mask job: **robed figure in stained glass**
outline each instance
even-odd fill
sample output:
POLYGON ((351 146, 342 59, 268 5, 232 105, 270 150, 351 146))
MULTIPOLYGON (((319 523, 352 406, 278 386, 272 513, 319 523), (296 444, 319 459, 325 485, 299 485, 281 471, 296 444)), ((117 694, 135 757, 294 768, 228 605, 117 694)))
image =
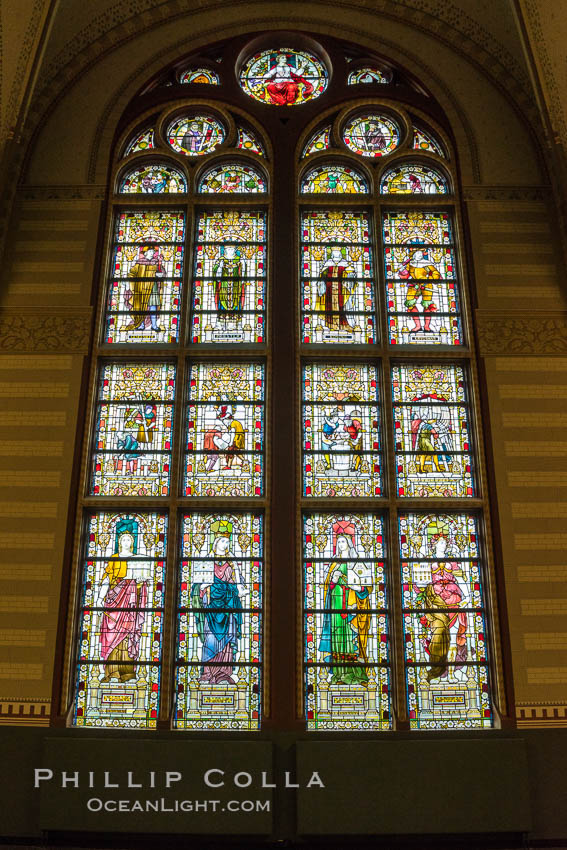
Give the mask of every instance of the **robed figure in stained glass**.
POLYGON ((355 272, 353 267, 343 256, 340 248, 333 248, 329 257, 320 269, 320 278, 317 289, 316 310, 323 313, 325 325, 330 329, 352 331, 353 329, 350 323, 346 308, 354 289, 355 283, 353 279, 355 272))
POLYGON ((333 525, 333 555, 338 559, 331 563, 324 584, 324 605, 325 611, 319 649, 325 660, 331 664, 332 679, 331 684, 366 685, 369 680, 365 666, 367 660, 367 647, 370 623, 370 610, 369 587, 361 584, 360 577, 356 575, 346 559, 356 561, 359 568, 358 555, 355 546, 355 526, 347 520, 340 520, 333 525))
POLYGON ((405 305, 409 312, 413 314, 414 327, 410 329, 410 333, 420 331, 422 327, 418 306, 419 301, 424 314, 423 330, 427 332, 431 331, 430 325, 431 321, 431 314, 437 311, 437 307, 433 300, 433 285, 432 281, 441 278, 441 274, 434 264, 430 257, 428 247, 419 250, 415 250, 408 259, 404 262, 399 270, 399 277, 408 281, 406 293, 405 305))
POLYGON ((125 293, 125 302, 133 316, 129 324, 125 326, 125 330, 144 329, 149 322, 152 330, 157 332, 163 329, 157 325, 157 314, 161 307, 161 280, 166 274, 163 259, 158 246, 139 246, 138 255, 135 262, 128 272, 128 277, 132 279, 131 289, 125 293))
POLYGON ((147 606, 148 590, 146 581, 138 582, 128 575, 129 566, 135 554, 137 533, 137 524, 130 520, 125 520, 117 524, 116 534, 117 540, 116 552, 107 563, 102 579, 102 588, 108 580, 108 589, 104 595, 104 610, 102 616, 100 632, 101 656, 105 663, 105 675, 101 681, 107 682, 114 678, 124 682, 136 679, 136 661, 139 657, 144 614, 143 609, 147 606))
POLYGON ((220 259, 214 266, 215 288, 215 304, 220 316, 229 319, 239 319, 244 306, 245 296, 245 261, 241 258, 240 253, 234 245, 226 245, 220 259))
POLYGON ((200 682, 212 684, 226 683, 233 684, 237 677, 233 672, 238 646, 242 633, 241 579, 237 565, 233 562, 230 552, 230 544, 233 528, 232 523, 225 520, 219 520, 211 524, 210 531, 213 538, 211 549, 214 560, 211 581, 204 581, 193 584, 191 591, 191 601, 194 608, 197 632, 202 645, 202 664, 200 682))
POLYGON ((269 102, 276 105, 286 105, 295 103, 299 95, 299 87, 303 86, 303 100, 307 99, 313 91, 313 85, 303 76, 304 70, 303 65, 294 68, 285 54, 281 53, 277 57, 276 64, 264 74, 261 83, 264 83, 269 102))

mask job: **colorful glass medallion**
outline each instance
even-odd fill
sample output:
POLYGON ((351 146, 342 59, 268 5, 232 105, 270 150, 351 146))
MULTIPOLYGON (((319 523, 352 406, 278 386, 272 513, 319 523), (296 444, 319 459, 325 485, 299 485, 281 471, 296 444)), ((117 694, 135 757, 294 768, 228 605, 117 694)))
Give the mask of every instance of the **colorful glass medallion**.
POLYGON ((266 235, 266 213, 258 211, 202 211, 198 222, 195 253, 195 272, 193 288, 193 307, 191 323, 191 342, 220 343, 263 342, 265 338, 266 235))
POLYGON ((365 115, 360 115, 350 120, 345 126, 343 133, 343 139, 346 146, 355 153, 367 157, 379 157, 389 154, 398 146, 400 134, 397 126, 392 119, 383 115, 370 113, 365 115))
POLYGON ((164 164, 158 165, 141 165, 126 172, 121 180, 119 193, 187 193, 187 181, 183 174, 175 168, 164 164))
POLYGON ((228 163, 221 166, 217 166, 208 171, 200 181, 199 188, 199 193, 261 193, 267 191, 266 181, 260 172, 252 166, 239 163, 228 163))
POLYGON ((100 374, 96 428, 93 450, 90 494, 98 496, 164 496, 168 494, 171 450, 171 432, 175 391, 175 366, 153 362, 139 363, 124 363, 104 364, 100 374))
POLYGON ((449 214, 444 212, 398 211, 385 213, 383 219, 384 250, 390 335, 390 342, 400 344, 455 345, 463 344, 458 302, 453 235, 449 214))
POLYGON ((414 125, 413 132, 413 149, 421 150, 436 154, 441 157, 446 158, 445 154, 441 145, 435 137, 430 131, 426 131, 414 125))
POLYGON ((383 526, 382 519, 372 514, 346 513, 305 514, 303 521, 305 674, 306 713, 308 730, 328 730, 387 729, 391 727, 389 668, 388 612, 386 607, 383 526))
POLYGON ((81 591, 77 682, 73 725, 78 726, 142 728, 155 728, 157 723, 161 666, 161 645, 163 618, 167 518, 164 514, 128 511, 110 511, 94 514, 88 519, 86 548, 81 591))
POLYGON ((314 153, 331 148, 330 142, 331 124, 326 127, 318 130, 311 136, 304 149, 302 155, 302 159, 314 153))
POLYGON ((229 363, 219 362, 214 364, 193 364, 191 368, 187 417, 187 431, 184 494, 188 496, 211 497, 258 497, 264 493, 264 365, 255 363, 229 363))
POLYGON ((367 84, 387 84, 390 80, 386 75, 376 67, 367 66, 350 72, 348 76, 347 85, 367 84))
POLYGON ((240 74, 240 83, 246 94, 261 102, 278 106, 287 106, 298 105, 320 96, 327 87, 328 75, 324 64, 314 55, 305 51, 300 51, 290 48, 278 48, 273 50, 265 50, 254 55, 244 65, 240 74))
POLYGON ((174 723, 177 728, 222 730, 259 729, 261 715, 263 536, 262 517, 252 513, 195 513, 183 517, 178 633, 178 660, 176 670, 176 699, 174 723))
POLYGON ((462 514, 406 514, 399 518, 402 599, 405 637, 406 680, 410 728, 429 729, 487 728, 493 725, 490 698, 485 636, 486 632, 482 593, 482 572, 479 560, 479 543, 478 524, 475 517, 462 514))
POLYGON ((381 470, 377 374, 375 366, 364 364, 313 364, 305 365, 303 373, 303 491, 305 496, 331 498, 367 498, 381 495, 381 470))
POLYGON ((366 212, 336 210, 332 211, 304 212, 302 216, 302 340, 306 343, 374 343, 376 338, 372 249, 369 237, 369 221, 366 212))
POLYGON ((181 211, 142 210, 118 213, 115 224, 113 256, 107 306, 105 343, 149 344, 175 342, 178 337, 178 323, 185 234, 185 216, 181 211))
POLYGON ((330 194, 353 193, 369 193, 368 184, 366 179, 357 171, 351 167, 339 165, 325 165, 312 168, 304 177, 301 184, 301 193, 321 193, 330 194))
POLYGON ((154 137, 154 130, 150 127, 135 135, 128 144, 125 151, 124 156, 140 151, 150 150, 155 148, 154 137))
POLYGON ((469 418, 465 377, 462 367, 440 363, 434 364, 406 364, 393 367, 392 378, 396 448, 396 460, 398 495, 402 497, 430 498, 469 497, 476 495, 471 471, 472 463, 470 448, 469 418))
POLYGON ((179 118, 170 125, 167 131, 167 138, 169 143, 174 150, 188 156, 201 156, 210 153, 218 147, 225 139, 225 127, 216 119, 209 115, 196 114, 190 116, 179 118))
POLYGON ((446 194, 448 190, 447 181, 437 170, 421 164, 396 166, 390 169, 383 175, 380 185, 380 194, 446 194))
POLYGON ((218 73, 206 68, 200 67, 185 71, 180 76, 178 81, 182 84, 191 84, 189 83, 203 84, 220 85, 220 79, 218 73))
POLYGON ((249 130, 242 127, 238 127, 237 136, 237 148, 240 149, 255 153, 261 156, 266 156, 265 151, 263 146, 256 134, 249 130))

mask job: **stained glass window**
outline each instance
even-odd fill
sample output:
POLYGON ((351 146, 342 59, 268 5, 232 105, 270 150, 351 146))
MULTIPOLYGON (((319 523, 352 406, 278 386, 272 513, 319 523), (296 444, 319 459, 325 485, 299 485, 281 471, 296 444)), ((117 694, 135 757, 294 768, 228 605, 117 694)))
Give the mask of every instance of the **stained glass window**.
POLYGON ((346 146, 355 153, 362 156, 375 158, 389 154, 398 146, 400 135, 398 127, 392 119, 387 116, 373 113, 368 113, 364 115, 359 115, 349 120, 345 126, 343 133, 343 139, 346 146))
POLYGON ((230 162, 221 166, 217 166, 208 171, 200 181, 199 188, 199 193, 261 193, 267 190, 266 181, 259 171, 252 166, 239 163, 230 162))
POLYGON ((395 366, 392 371, 398 495, 402 497, 432 498, 467 497, 475 495, 471 470, 472 463, 470 446, 469 419, 465 375, 462 366, 439 363, 406 364, 395 366))
POLYGON ((181 84, 188 84, 193 83, 219 85, 220 81, 219 75, 215 72, 209 69, 203 67, 199 67, 183 72, 178 79, 181 84))
POLYGON ((155 728, 159 709, 159 694, 164 595, 167 519, 164 514, 133 511, 106 511, 89 516, 87 526, 85 558, 81 591, 79 641, 74 726, 155 728))
POLYGON ((215 343, 263 342, 265 338, 266 229, 266 213, 257 211, 226 210, 201 212, 198 223, 195 252, 195 270, 191 327, 192 341, 215 343))
POLYGON ((341 498, 381 496, 381 469, 378 386, 376 366, 366 364, 318 363, 305 365, 303 373, 303 493, 309 497, 341 498))
POLYGON ((403 344, 458 345, 463 342, 459 311, 452 226, 449 213, 413 210, 384 213, 383 224, 385 266, 391 343, 403 344))
POLYGON ((168 142, 175 151, 190 156, 201 156, 210 153, 218 147, 225 139, 225 129, 217 119, 203 114, 196 114, 177 119, 168 127, 167 134, 168 142))
POLYGON ((330 137, 331 127, 330 125, 318 130, 311 136, 304 149, 302 156, 304 158, 316 152, 329 149, 331 147, 330 142, 330 137))
POLYGON ((444 194, 448 192, 447 180, 437 170, 422 164, 411 164, 392 167, 383 175, 380 185, 380 193, 385 194, 444 194))
POLYGON ((353 730, 389 729, 391 724, 389 657, 389 621, 387 605, 382 519, 374 515, 347 511, 336 513, 317 513, 305 515, 303 524, 305 685, 307 728, 315 730, 353 730))
POLYGON ((349 72, 347 83, 348 85, 365 84, 384 84, 389 82, 389 78, 375 66, 365 66, 365 67, 349 72))
POLYGON ((175 369, 173 365, 150 362, 104 364, 100 372, 97 418, 93 448, 91 494, 111 496, 164 496, 168 494, 171 451, 171 434, 175 388, 175 369))
POLYGON ((155 165, 141 165, 127 171, 121 179, 119 193, 187 193, 187 181, 183 174, 171 166, 163 164, 155 165))
POLYGON ((438 155, 441 157, 445 158, 445 154, 441 145, 432 133, 416 126, 413 127, 413 148, 419 150, 427 151, 438 155))
POLYGON ((250 152, 256 153, 261 156, 265 156, 265 149, 255 133, 243 127, 239 127, 237 133, 237 148, 249 151, 250 152))
POLYGON ((257 497, 263 495, 264 419, 264 368, 262 364, 231 363, 217 362, 211 364, 195 364, 191 367, 188 398, 186 455, 184 491, 186 496, 217 497, 257 497))
POLYGON ((272 50, 265 50, 256 54, 247 60, 240 73, 240 83, 244 91, 251 97, 261 102, 278 106, 298 105, 320 96, 327 87, 328 75, 324 64, 314 55, 305 51, 300 51, 290 48, 277 48, 272 50))
POLYGON ((116 216, 107 309, 105 343, 156 343, 175 342, 178 337, 178 320, 185 234, 185 217, 183 212, 154 210, 121 212, 116 216))
POLYGON ((372 251, 368 216, 365 212, 336 210, 324 212, 303 212, 302 217, 302 336, 304 343, 373 343, 376 337, 372 251))
POLYGON ((339 165, 325 165, 312 168, 304 177, 301 184, 301 193, 322 193, 326 194, 357 193, 368 193, 368 182, 360 173, 351 167, 339 165))
POLYGON ((183 517, 178 633, 179 659, 176 668, 176 697, 174 723, 177 728, 225 730, 259 729, 261 702, 263 538, 262 517, 251 513, 217 512, 195 513, 183 517))
POLYGON ((411 729, 492 727, 487 662, 478 522, 475 517, 464 514, 410 514, 400 516, 399 525, 403 595, 402 599, 405 637, 406 681, 411 729))
POLYGON ((125 157, 134 152, 149 150, 155 148, 154 137, 154 132, 153 128, 147 128, 141 132, 137 133, 127 146, 124 155, 125 157))

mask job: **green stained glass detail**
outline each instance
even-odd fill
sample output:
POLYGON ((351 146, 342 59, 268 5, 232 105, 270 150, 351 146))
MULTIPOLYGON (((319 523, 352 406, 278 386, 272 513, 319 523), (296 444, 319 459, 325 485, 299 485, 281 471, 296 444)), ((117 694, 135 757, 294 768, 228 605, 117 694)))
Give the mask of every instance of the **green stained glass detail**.
POLYGON ((308 171, 301 183, 301 193, 329 194, 368 193, 368 184, 366 179, 356 170, 347 166, 335 165, 324 165, 315 167, 308 171))
POLYGON ((440 143, 431 131, 414 126, 413 131, 413 148, 417 150, 421 150, 436 154, 443 158, 447 158, 440 143))
POLYGON ((331 147, 330 142, 331 125, 330 125, 318 130, 311 136, 304 149, 302 155, 302 159, 317 152, 329 149, 331 147))
POLYGON ((150 127, 136 134, 129 142, 125 150, 124 156, 140 151, 150 150, 155 148, 154 135, 154 131, 152 127, 150 127))
POLYGON ((266 156, 264 148, 257 135, 251 131, 239 126, 237 134, 237 148, 240 149, 255 153, 261 156, 266 156))

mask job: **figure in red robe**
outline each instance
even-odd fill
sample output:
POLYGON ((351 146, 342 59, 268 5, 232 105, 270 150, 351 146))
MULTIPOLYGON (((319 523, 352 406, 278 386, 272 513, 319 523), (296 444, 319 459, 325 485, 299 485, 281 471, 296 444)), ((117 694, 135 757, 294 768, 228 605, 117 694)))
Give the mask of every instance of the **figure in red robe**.
POLYGON ((291 105, 297 101, 300 93, 299 87, 303 86, 302 100, 306 100, 313 91, 313 86, 303 75, 304 69, 302 65, 294 69, 288 62, 286 55, 282 53, 277 56, 277 64, 268 71, 263 77, 263 81, 266 85, 266 90, 270 103, 277 105, 291 105))

